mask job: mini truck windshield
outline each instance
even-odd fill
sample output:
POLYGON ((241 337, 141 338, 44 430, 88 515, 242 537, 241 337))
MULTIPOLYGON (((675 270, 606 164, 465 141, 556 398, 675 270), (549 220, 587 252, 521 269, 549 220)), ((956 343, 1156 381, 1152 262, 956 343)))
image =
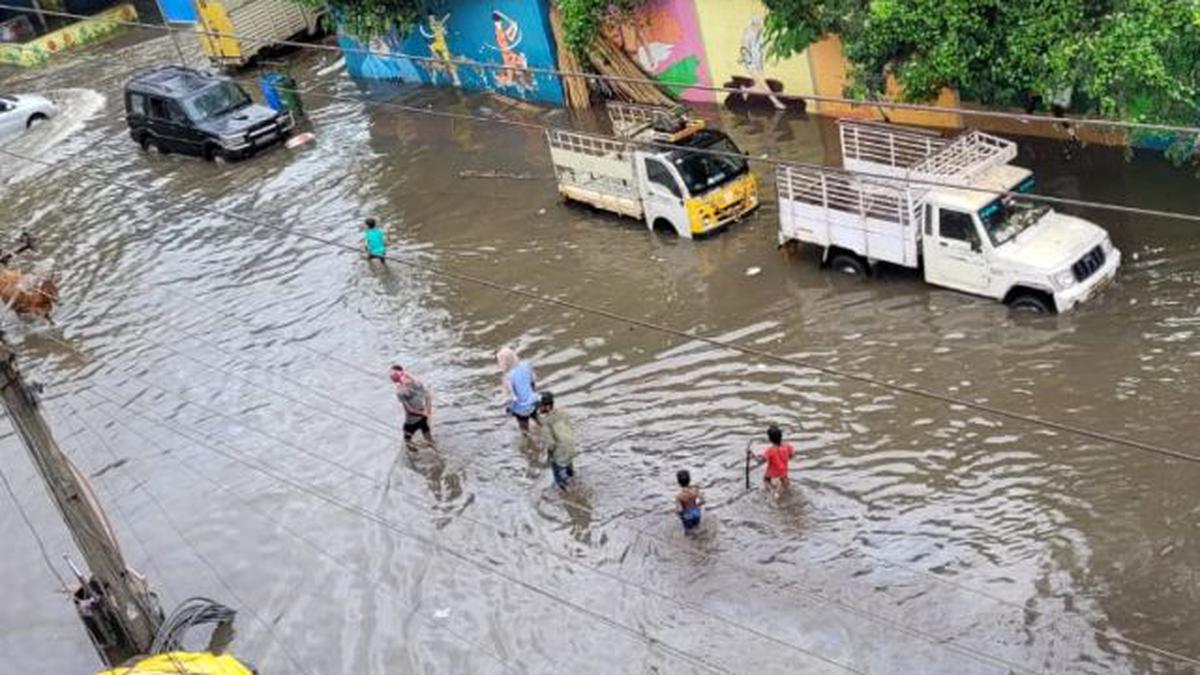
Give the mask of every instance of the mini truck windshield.
POLYGON ((194 121, 203 121, 213 118, 249 104, 250 100, 246 93, 236 84, 226 81, 222 81, 202 90, 197 94, 184 100, 184 105, 190 118, 194 121))
POLYGON ((1038 221, 1049 209, 1045 207, 1017 201, 1010 196, 992 201, 978 212, 979 218, 994 246, 999 246, 1011 240, 1038 221))
POLYGON ((748 164, 739 148, 725 135, 715 131, 703 130, 698 132, 686 141, 686 147, 672 152, 669 157, 679 172, 690 194, 696 196, 703 194, 712 188, 748 171, 748 164), (698 148, 701 152, 691 151, 698 148))
MULTIPOLYGON (((992 201, 978 211, 978 216, 994 246, 998 246, 1012 239, 1039 220, 1049 208, 1045 207, 1037 207, 1027 202, 1020 202, 1011 196, 1003 196, 992 201)), ((1029 175, 1015 186, 1015 191, 1021 193, 1031 193, 1035 185, 1034 175, 1029 175)))

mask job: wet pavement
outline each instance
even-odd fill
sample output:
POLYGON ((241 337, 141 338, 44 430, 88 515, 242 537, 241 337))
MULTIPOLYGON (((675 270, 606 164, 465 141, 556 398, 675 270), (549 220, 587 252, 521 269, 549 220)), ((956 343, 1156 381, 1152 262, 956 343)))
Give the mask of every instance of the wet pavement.
MULTIPOLYGON (((558 203, 540 131, 405 112, 386 103, 567 124, 565 112, 529 113, 487 96, 394 87, 359 88, 336 67, 336 54, 314 52, 293 57, 295 79, 333 96, 305 96, 317 142, 227 166, 139 152, 123 128, 119 90, 131 69, 172 59, 171 44, 160 41, 89 49, 77 61, 9 79, 12 90, 62 89, 77 103, 63 119, 7 148, 61 164, 53 168, 2 160, 4 237, 31 228, 62 275, 58 330, 8 325, 26 373, 47 385, 47 411, 64 447, 95 480, 132 565, 147 574, 168 608, 192 594, 217 598, 241 610, 236 652, 268 673, 698 672, 1191 673, 1198 662, 1200 466, 920 399, 487 289, 433 272, 449 270, 814 363, 1198 454, 1194 402, 1200 392, 1200 234, 1192 223, 1095 211, 1083 214, 1106 227, 1127 258, 1117 284, 1073 315, 1017 322, 997 303, 931 287, 903 271, 862 283, 819 270, 814 254, 777 252, 773 199, 747 221, 708 241, 688 242, 649 233, 638 223, 558 203), (579 425, 581 486, 564 498, 502 412, 493 350, 513 343, 579 425), (398 360, 433 387, 439 452, 406 456, 397 444, 399 418, 385 369, 398 360), (744 485, 742 453, 771 421, 783 425, 799 449, 793 494, 778 504, 744 485), (391 224, 392 253, 419 266, 370 267, 357 255, 281 229, 357 246, 357 221, 369 214, 391 224), (702 534, 686 538, 670 511, 675 469, 689 467, 710 501, 702 534), (461 177, 494 170, 525 179, 461 177), (151 195, 113 185, 110 176, 144 187, 151 195), (260 224, 196 208, 228 210, 260 224)), ((7 592, 0 645, 11 671, 88 672, 97 666, 92 650, 11 504, 0 510, 7 592)), ((1041 193, 1197 213, 1196 177, 1161 160, 1092 147, 1067 162, 1053 141, 1024 142, 1020 163, 1037 169, 1041 193)), ((720 123, 749 153, 830 162, 831 127, 817 120, 722 117, 720 123)), ((71 544, 14 436, 6 432, 1 463, 56 560, 71 544)), ((770 169, 757 167, 770 194, 770 169)))

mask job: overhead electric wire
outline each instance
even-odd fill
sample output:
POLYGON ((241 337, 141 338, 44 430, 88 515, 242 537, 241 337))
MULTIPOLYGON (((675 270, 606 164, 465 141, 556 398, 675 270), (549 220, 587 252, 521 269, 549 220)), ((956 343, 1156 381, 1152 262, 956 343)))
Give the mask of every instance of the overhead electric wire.
MULTIPOLYGON (((437 266, 415 262, 389 254, 384 256, 388 261, 429 274, 471 284, 545 304, 605 318, 620 323, 723 349, 728 349, 762 360, 819 372, 836 378, 858 382, 875 388, 963 407, 992 415, 1107 443, 1144 451, 1171 458, 1200 464, 1200 456, 1156 444, 977 402, 913 386, 883 381, 868 375, 856 373, 798 358, 777 354, 755 347, 683 330, 649 320, 623 315, 617 312, 507 285, 469 273, 449 270, 437 266)), ((349 252, 360 253, 360 247, 319 235, 305 232, 225 209, 194 204, 185 206, 167 205, 163 208, 184 211, 200 210, 349 252)), ((152 189, 124 181, 113 179, 103 184, 155 195, 152 189)), ((55 163, 21 155, 0 147, 0 153, 51 166, 55 163)))
POLYGON ((39 549, 40 555, 47 568, 58 582, 62 592, 69 593, 69 588, 65 579, 51 560, 44 541, 16 494, 5 472, 0 468, 0 481, 22 520, 39 549))
MULTIPOLYGON (((832 96, 778 92, 766 92, 659 78, 649 75, 643 78, 595 73, 563 71, 557 68, 511 65, 459 57, 449 59, 399 52, 379 53, 363 47, 345 47, 285 39, 263 38, 212 30, 206 27, 178 30, 167 25, 119 19, 104 19, 105 23, 169 33, 173 36, 180 34, 237 40, 269 46, 274 45, 335 53, 341 55, 349 53, 391 60, 404 60, 441 66, 447 65, 485 70, 538 74, 567 79, 582 79, 592 81, 646 84, 669 89, 689 89, 740 96, 752 95, 771 96, 776 99, 833 103, 870 108, 885 108, 1015 120, 1025 123, 1035 122, 1176 132, 1188 134, 1200 134, 1200 127, 1085 117, 1053 116, 872 99, 856 99, 832 96)), ((82 20, 97 20, 94 16, 39 8, 40 14, 82 20)), ((0 9, 28 12, 33 11, 27 6, 0 4, 0 9)))
MULTIPOLYGON (((869 622, 882 625, 961 656, 1020 672, 1042 672, 961 644, 943 636, 936 636, 893 619, 887 618, 815 591, 804 589, 791 589, 824 604, 832 605, 869 622)), ((637 588, 646 594, 687 607, 695 612, 783 647, 853 672, 861 672, 853 667, 814 653, 793 643, 738 621, 712 613, 703 607, 599 568, 548 548, 543 543, 527 541, 516 535, 517 540, 536 547, 569 564, 585 568, 619 583, 637 588)), ((133 377, 170 396, 183 402, 204 409, 199 404, 179 393, 160 388, 142 376, 128 373, 133 377)), ((502 536, 516 536, 502 533, 496 526, 458 512, 458 517, 473 524, 495 531, 502 536)), ((230 416, 231 421, 288 447, 295 446, 230 416)), ((246 464, 245 460, 219 450, 208 444, 189 439, 201 446, 239 463, 246 464)), ((403 500, 433 516, 443 515, 431 511, 428 505, 406 496, 403 500)), ((643 530, 628 528, 640 535, 664 543, 671 544, 667 540, 650 535, 643 530)), ((162 426, 157 419, 133 412, 162 426)), ((107 397, 114 406, 129 408, 107 397)), ((729 563, 732 567, 748 570, 752 568, 729 563)), ((176 428, 163 427, 189 438, 176 428)), ((360 508, 372 516, 383 517, 374 512, 360 508)), ((372 480, 376 486, 383 486, 378 480, 372 480)), ((106 385, 95 385, 110 390, 106 385)), ((278 482, 278 477, 267 474, 278 482)), ((309 486, 313 491, 320 489, 309 486)))
MULTIPOLYGON (((279 647, 293 667, 306 675, 314 675, 293 653, 288 646, 276 632, 274 626, 247 604, 211 561, 191 540, 183 531, 154 491, 145 483, 140 483, 139 487, 148 496, 163 519, 185 545, 210 572, 217 581, 252 618, 263 627, 279 647)), ((105 436, 99 433, 84 416, 78 414, 76 409, 76 414, 92 435, 111 455, 116 456, 115 452, 105 436)))
MULTIPOLYGON (((309 484, 276 471, 260 460, 248 458, 241 453, 224 450, 194 437, 175 428, 174 432, 207 450, 243 466, 276 482, 290 487, 338 509, 381 526, 397 535, 419 542, 463 563, 500 578, 533 594, 577 612, 638 640, 660 648, 665 652, 710 672, 731 673, 728 669, 711 663, 706 659, 691 654, 660 639, 646 635, 643 630, 626 624, 573 600, 549 591, 510 573, 492 559, 480 559, 430 536, 421 534, 405 528, 378 512, 350 503, 309 484)), ((96 394, 117 406, 167 429, 172 427, 156 417, 140 412, 129 403, 122 403, 108 396, 96 394)), ((102 389, 113 391, 122 397, 126 395, 103 385, 94 385, 102 389)), ((169 395, 182 398, 154 385, 150 385, 169 395)), ((139 377, 142 382, 149 382, 139 377)))
MULTIPOLYGON (((564 306, 581 311, 600 314, 653 329, 660 330, 664 328, 651 323, 620 316, 603 310, 596 310, 575 305, 571 303, 553 298, 549 298, 517 289, 509 288, 492 282, 461 274, 437 270, 437 273, 479 283, 497 289, 564 306)), ((200 209, 221 214, 233 218, 251 222, 272 228, 281 230, 293 235, 315 240, 343 249, 357 251, 357 247, 342 244, 338 242, 276 226, 226 211, 199 206, 200 209)), ((770 360, 781 360, 800 367, 806 367, 820 371, 835 374, 886 388, 896 388, 900 386, 875 381, 865 377, 815 366, 801 362, 763 353, 753 350, 750 355, 758 354, 770 360)), ((689 339, 702 342, 708 342, 723 348, 731 348, 737 351, 746 352, 749 348, 734 344, 727 343, 714 339, 666 328, 665 330, 689 339)), ((1101 440, 1150 449, 1155 447, 1135 441, 1105 435, 1101 440)), ((1036 418, 1025 416, 1016 418, 1043 426, 1052 426, 1056 425, 1062 430, 1074 429, 1060 423, 1050 422, 1036 418)), ((950 403, 966 407, 980 409, 982 405, 933 394, 933 396, 950 403)), ((1176 451, 1157 449, 1162 454, 1178 453, 1172 456, 1182 459, 1196 460, 1192 456, 1176 451)), ((911 393, 922 392, 918 395, 932 397, 930 393, 912 388, 900 388, 911 393)), ((423 267, 407 261, 393 257, 388 258, 403 265, 423 267)), ((1085 436, 1094 436, 1095 432, 1088 430, 1077 432, 1085 436)), ((1019 414, 1003 411, 1002 416, 1012 417, 1019 414)), ((119 186, 135 189, 139 188, 118 182, 119 186)), ((985 411, 994 411, 999 409, 994 409, 989 406, 982 406, 985 411)), ((15 155, 36 162, 41 160, 15 155)), ((54 166, 49 162, 41 162, 47 165, 54 166)))
MULTIPOLYGON (((706 339, 702 337, 698 337, 689 333, 678 331, 677 335, 693 340, 697 340, 703 342, 712 340, 715 345, 725 348, 732 348, 738 351, 745 351, 736 346, 732 346, 726 343, 712 339, 706 339)), ((1047 421, 1031 416, 1023 417, 1016 418, 1033 424, 1046 425, 1047 421)), ((335 241, 326 241, 326 243, 346 249, 351 250, 357 250, 357 247, 353 247, 341 244, 335 241)), ((492 286, 498 290, 503 290, 520 294, 527 293, 516 289, 505 288, 501 287, 497 284, 492 286)), ((320 240, 320 238, 293 232, 277 226, 275 229, 283 229, 293 235, 320 240)), ((885 383, 881 383, 873 381, 869 381, 864 378, 862 381, 878 386, 892 387, 896 386, 885 383)), ((956 405, 962 405, 966 407, 976 407, 977 409, 978 404, 972 404, 968 402, 952 401, 956 405)), ((1097 439, 1112 442, 1119 444, 1128 444, 1127 442, 1123 442, 1119 439, 1109 438, 1097 439)), ((1063 426, 1059 426, 1060 430, 1072 433, 1081 433, 1072 428, 1063 426)), ((394 258, 388 258, 402 264, 407 264, 411 266, 416 266, 412 263, 406 263, 405 261, 394 258)), ((821 371, 821 368, 815 368, 806 364, 800 363, 796 363, 801 367, 805 367, 821 371)), ((238 219, 239 216, 226 212, 220 212, 225 216, 238 219)), ((1008 417, 1013 417, 1012 413, 1001 412, 996 414, 1008 417)), ((489 118, 471 118, 481 121, 497 121, 489 118)), ((269 227, 276 227, 259 221, 250 221, 269 227)), ((647 328, 658 329, 659 327, 647 323, 648 325, 642 326, 647 328)), ((560 305, 562 301, 557 301, 551 297, 548 301, 560 305)), ((585 308, 578 311, 596 313, 596 311, 585 308)), ((939 399, 949 403, 951 400, 949 396, 939 399)), ((1194 461, 1194 457, 1188 455, 1185 457, 1177 457, 1181 459, 1185 458, 1194 461)), ((627 317, 615 317, 621 320, 629 321, 627 317)), ((469 277, 463 276, 463 280, 473 280, 469 277)), ((23 159, 27 159, 31 161, 38 161, 24 156, 23 159)), ((54 163, 42 162, 50 167, 54 163)), ((841 376, 847 376, 840 373, 829 373, 841 376)), ((419 109, 414 110, 418 112, 430 112, 419 109)), ((784 357, 772 357, 774 361, 784 357)), ((1088 436, 1090 433, 1082 433, 1082 435, 1088 436)), ((989 409, 984 411, 991 412, 995 412, 989 409)), ((199 207, 208 210, 213 211, 204 207, 199 207)), ((243 217, 242 220, 249 220, 243 217)), ((545 298, 535 298, 539 300, 545 298)), ((13 153, 7 153, 17 156, 13 153)), ((914 392, 905 392, 909 394, 914 392)), ((1150 448, 1141 448, 1145 450, 1150 448)), ((854 379, 853 375, 849 376, 854 379)), ((615 318, 610 316, 609 318, 615 318)), ((636 319, 631 321, 637 321, 636 319)))
MULTIPOLYGON (((688 148, 688 153, 735 159, 781 167, 804 169, 825 174, 849 176, 888 187, 898 185, 944 188, 1043 203, 1194 222, 1200 222, 1200 214, 1170 211, 1103 202, 1035 194, 1017 191, 981 187, 924 178, 902 177, 886 177, 866 172, 855 171, 810 162, 794 161, 707 148, 688 148)), ((382 101, 318 92, 314 89, 284 89, 288 91, 332 99, 392 108, 408 112, 446 118, 505 125, 538 130, 545 132, 560 131, 579 133, 633 147, 649 148, 660 151, 677 151, 679 147, 670 143, 629 138, 592 132, 576 132, 571 129, 498 117, 490 117, 436 110, 397 103, 393 101, 382 101)), ((49 166, 54 164, 0 148, 1 152, 16 158, 49 166)), ((120 113, 113 116, 124 116, 120 113)))
MULTIPOLYGON (((922 630, 905 625, 902 621, 882 616, 812 589, 796 588, 795 592, 821 603, 834 606, 850 614, 874 623, 878 623, 959 655, 1000 665, 1020 672, 1038 672, 1016 663, 922 630)), ((744 624, 709 612, 702 607, 647 586, 631 582, 621 577, 550 549, 538 542, 527 542, 570 564, 578 565, 625 585, 633 585, 645 593, 688 606, 693 610, 788 648, 804 650, 787 641, 744 624)), ((214 414, 285 447, 295 450, 322 462, 342 468, 340 464, 308 450, 300 445, 187 397, 183 393, 166 389, 139 374, 125 370, 126 375, 138 379, 150 387, 207 412, 214 414)), ((495 526, 460 512, 459 518, 482 527, 499 531, 495 526)), ((414 497, 406 496, 404 500, 434 515, 429 505, 414 497)), ((669 541, 648 534, 644 528, 625 528, 637 534, 670 545, 669 541)), ((714 557, 732 567, 753 573, 761 571, 714 557)), ((377 487, 384 487, 384 483, 369 475, 364 478, 377 487)), ((269 387, 257 386, 280 395, 269 387)), ((140 340, 155 343, 141 335, 140 340)), ((360 477, 364 477, 360 472, 354 472, 360 477)))
MULTIPOLYGON (((1032 608, 1025 604, 1012 601, 920 568, 913 567, 867 550, 854 549, 856 553, 886 565, 955 589, 1019 610, 1031 616, 1048 619, 1055 624, 1069 621, 1067 617, 1032 608)), ((1200 666, 1200 659, 1183 654, 1095 627, 1081 617, 1072 628, 1084 630, 1104 639, 1122 643, 1134 648, 1195 666, 1200 666)), ((250 333, 259 333, 274 327, 259 327, 247 320, 218 308, 176 289, 162 289, 171 295, 207 310, 213 314, 226 316, 250 328, 250 333)), ((278 372, 242 357, 177 325, 177 321, 169 321, 164 324, 171 330, 210 345, 213 349, 250 367, 277 376, 278 372)), ((387 380, 382 374, 368 371, 328 353, 300 343, 293 343, 304 347, 323 359, 338 362, 370 379, 378 381, 387 380)), ((816 532, 808 532, 805 536, 822 541, 843 550, 850 550, 850 545, 816 532)), ((253 386, 288 400, 296 400, 290 395, 239 376, 244 381, 249 381, 253 386)), ((319 405, 301 401, 302 405, 327 416, 344 421, 319 405)), ((232 371, 207 364, 203 365, 225 376, 236 376, 232 371)), ((574 505, 594 517, 599 515, 591 505, 574 505)), ((639 534, 653 538, 641 528, 632 528, 639 534)), ((395 430, 388 432, 386 438, 395 438, 395 430)), ((756 571, 752 567, 738 566, 752 573, 756 571)), ((296 384, 315 392, 314 388, 298 383, 296 384)), ((146 344, 163 345, 145 339, 146 344)))
MULTIPOLYGON (((1062 623, 1066 618, 1040 611, 923 570, 911 567, 868 551, 857 551, 865 557, 928 579, 963 592, 972 594, 1021 611, 1029 615, 1048 618, 1053 623, 1062 623)), ((317 412, 342 421, 347 421, 319 405, 297 399, 276 389, 251 380, 220 366, 215 366, 183 354, 161 342, 139 337, 144 342, 184 356, 226 377, 233 376, 271 394, 303 405, 317 412)), ((1200 665, 1200 660, 1147 643, 1094 627, 1081 618, 1084 624, 1072 626, 1108 640, 1117 642, 1170 659, 1187 662, 1193 665, 1200 665)), ((230 352, 209 342, 214 349, 255 369, 270 373, 275 372, 245 359, 241 359, 230 352)), ((848 545, 818 533, 809 533, 812 538, 824 541, 842 550, 850 550, 848 545)), ((666 540, 650 535, 645 528, 628 528, 618 523, 618 527, 631 530, 637 535, 669 544, 666 540)), ((390 440, 395 437, 396 432, 378 432, 353 422, 359 428, 370 431, 390 440)), ((168 322, 171 330, 198 339, 194 333, 168 322)), ((754 574, 760 570, 722 560, 725 564, 754 574)), ((300 447, 270 434, 270 440, 303 451, 300 447)), ((179 393, 170 393, 186 402, 201 406, 179 393)), ((204 305, 182 293, 174 292, 178 296, 190 300, 195 304, 204 305)), ((597 515, 592 507, 577 507, 597 515)), ((231 417, 226 417, 235 423, 245 424, 231 417)), ((372 477, 366 477, 370 481, 380 484, 372 477)), ((706 553, 706 557, 720 558, 706 553)), ((424 508, 428 508, 429 504, 420 504, 424 508)))
MULTIPOLYGON (((176 453, 168 453, 174 461, 194 476, 208 483, 215 489, 243 506, 249 512, 261 518, 347 572, 357 577, 371 587, 391 592, 396 603, 415 614, 420 608, 408 602, 399 589, 386 585, 383 579, 374 579, 320 545, 315 543, 303 534, 271 514, 271 510, 263 509, 249 502, 236 490, 204 473, 176 453)), ((472 640, 448 626, 436 626, 445 630, 468 648, 481 650, 511 673, 514 666, 499 654, 492 645, 472 640)), ((110 414, 107 418, 148 444, 159 443, 126 421, 110 414)), ((174 426, 162 421, 149 420, 165 430, 193 445, 199 446, 200 442, 187 437, 174 426)), ((123 412, 127 412, 129 407, 101 394, 95 394, 100 401, 90 408, 96 410, 101 403, 106 403, 123 412)), ((197 432, 208 443, 214 442, 213 435, 202 432, 197 432)), ((86 400, 91 391, 79 391, 75 393, 86 400)))
MULTIPOLYGON (((156 578, 164 580, 159 584, 159 588, 166 588, 165 575, 161 567, 134 525, 133 520, 121 504, 121 500, 114 490, 104 484, 103 487, 108 495, 108 499, 123 521, 127 530, 140 547, 146 560, 156 574, 156 578)), ((70 410, 71 415, 63 415, 59 409, 48 422, 58 422, 54 425, 61 428, 71 428, 72 432, 59 443, 66 454, 65 441, 91 429, 79 423, 81 416, 68 397, 60 404, 70 410), (64 423, 64 419, 70 420, 74 423, 69 426, 64 423)), ((119 460, 111 447, 103 446, 108 452, 114 467, 119 460)), ((130 491, 145 487, 135 482, 130 491)), ((142 607, 147 616, 154 616, 149 608, 142 607)), ((98 480, 94 474, 91 478, 92 483, 106 483, 98 480)), ((48 406, 43 407, 49 417, 50 410, 48 406)))

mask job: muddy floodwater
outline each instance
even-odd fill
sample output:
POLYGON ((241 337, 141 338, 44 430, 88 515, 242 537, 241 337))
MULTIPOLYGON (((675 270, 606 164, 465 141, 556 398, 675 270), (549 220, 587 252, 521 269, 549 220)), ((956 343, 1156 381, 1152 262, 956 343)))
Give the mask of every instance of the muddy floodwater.
MULTIPOLYGON (((33 230, 62 277, 57 329, 6 324, 26 374, 45 385, 45 409, 62 445, 94 480, 131 564, 149 577, 167 609, 191 595, 209 596, 239 609, 237 653, 267 674, 434 673, 1186 673, 1200 662, 1200 466, 900 393, 489 289, 437 271, 468 275, 820 365, 1200 455, 1200 224, 1098 211, 1082 213, 1107 228, 1126 259, 1116 284, 1072 315, 1017 322, 997 303, 931 287, 904 271, 863 283, 820 270, 813 252, 777 252, 773 197, 751 219, 701 243, 652 234, 640 224, 558 202, 541 131, 425 115, 386 104, 567 125, 566 113, 522 110, 490 97, 395 87, 366 91, 345 76, 332 52, 293 56, 295 79, 322 92, 304 96, 316 142, 229 165, 140 153, 122 126, 120 88, 133 69, 173 58, 162 40, 122 49, 86 49, 77 61, 8 77, 6 91, 64 90, 69 112, 7 148, 54 163, 51 167, 2 157, 1 235, 33 230), (579 427, 578 489, 563 497, 502 411, 494 349, 514 344, 579 427), (404 453, 387 366, 400 361, 433 388, 439 452, 404 453), (743 449, 775 421, 798 447, 792 494, 778 503, 744 486, 743 449), (702 533, 686 537, 671 510, 675 470, 688 467, 709 499, 702 533), (370 267, 357 253, 325 244, 359 245, 358 220, 370 214, 390 224, 391 253, 417 266, 370 267)), ((98 667, 92 648, 7 495, 0 510, 3 672, 86 673, 98 667)), ((1065 161, 1056 141, 1024 142, 1020 162, 1037 170, 1040 193, 1200 213, 1200 179, 1159 159, 1092 147, 1065 161)), ((751 154, 831 162, 829 126, 812 120, 720 115, 719 123, 751 154)), ((59 568, 71 543, 20 445, 5 424, 0 463, 59 568)), ((765 195, 773 191, 770 167, 758 165, 765 195)))

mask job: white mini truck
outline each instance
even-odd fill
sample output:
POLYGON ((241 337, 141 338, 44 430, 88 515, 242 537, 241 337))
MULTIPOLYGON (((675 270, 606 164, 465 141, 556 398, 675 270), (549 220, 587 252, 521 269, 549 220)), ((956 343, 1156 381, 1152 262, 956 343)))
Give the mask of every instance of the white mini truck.
POLYGON ((560 195, 564 198, 644 221, 649 228, 674 231, 684 239, 707 235, 741 220, 758 206, 757 181, 740 149, 722 132, 707 128, 703 120, 689 119, 684 110, 615 102, 606 106, 616 134, 627 141, 570 130, 547 130, 547 139, 560 195))
POLYGON ((848 174, 782 164, 777 173, 781 244, 798 241, 823 248, 823 262, 840 271, 867 275, 878 261, 923 270, 927 283, 999 300, 1016 309, 1042 313, 1067 311, 1088 300, 1113 280, 1122 257, 1104 230, 1093 223, 996 192, 1027 192, 1033 187, 1033 172, 1010 164, 1018 152, 1014 142, 972 130, 949 139, 932 132, 884 124, 839 121, 843 163, 848 174))

